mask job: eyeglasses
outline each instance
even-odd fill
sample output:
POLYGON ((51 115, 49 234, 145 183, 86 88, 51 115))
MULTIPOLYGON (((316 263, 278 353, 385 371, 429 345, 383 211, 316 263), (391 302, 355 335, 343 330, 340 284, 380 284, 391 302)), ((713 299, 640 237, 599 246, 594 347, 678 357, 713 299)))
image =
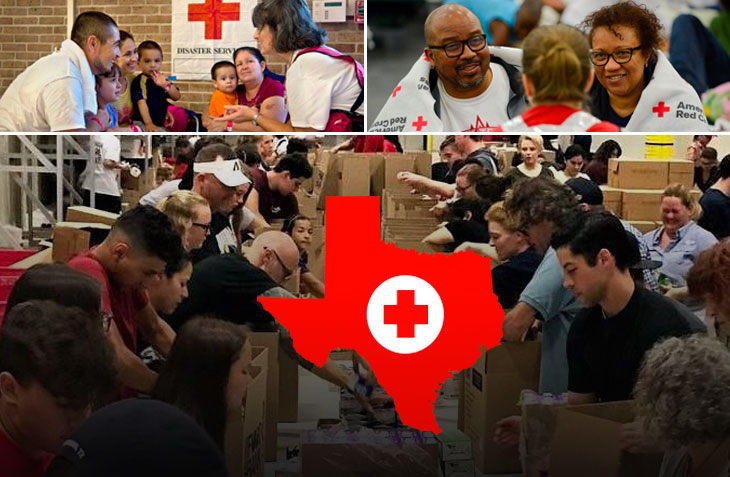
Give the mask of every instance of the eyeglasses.
POLYGON ((461 56, 464 50, 464 45, 467 45, 472 52, 478 52, 485 48, 487 44, 485 34, 481 34, 462 41, 456 41, 445 44, 446 45, 436 46, 428 45, 428 48, 433 49, 442 49, 448 58, 455 58, 461 56))
POLYGON ((285 275, 283 279, 285 281, 289 279, 295 273, 289 269, 284 263, 283 261, 278 254, 273 248, 264 247, 264 250, 268 250, 272 252, 276 258, 278 262, 284 271, 285 275))
POLYGON ((456 186, 456 192, 457 192, 462 195, 469 189, 475 185, 472 183, 464 187, 462 187, 456 186))
POLYGON ((642 49, 642 46, 631 48, 625 48, 619 49, 610 54, 602 51, 591 51, 590 56, 591 62, 596 66, 605 66, 607 63, 610 56, 617 64, 625 64, 632 60, 632 56, 634 51, 642 49))
POLYGON ((211 225, 210 223, 206 224, 198 223, 193 222, 192 225, 195 226, 202 228, 205 232, 206 233, 208 233, 210 229, 211 225))

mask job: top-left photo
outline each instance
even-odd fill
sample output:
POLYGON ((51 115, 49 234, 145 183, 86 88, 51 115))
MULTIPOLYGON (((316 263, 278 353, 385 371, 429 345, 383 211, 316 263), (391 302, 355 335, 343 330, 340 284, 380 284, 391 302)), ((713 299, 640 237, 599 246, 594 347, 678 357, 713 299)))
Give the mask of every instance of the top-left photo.
POLYGON ((174 0, 3 0, 0 14, 0 132, 207 132, 358 132, 364 130, 364 47, 364 0, 174 0))

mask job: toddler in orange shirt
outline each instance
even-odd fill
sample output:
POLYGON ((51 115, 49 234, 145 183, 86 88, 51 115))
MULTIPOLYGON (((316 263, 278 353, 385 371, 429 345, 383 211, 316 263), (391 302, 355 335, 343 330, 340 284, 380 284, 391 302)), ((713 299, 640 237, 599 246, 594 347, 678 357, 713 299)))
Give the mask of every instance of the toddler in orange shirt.
POLYGON ((225 113, 225 105, 238 105, 238 97, 235 91, 238 85, 238 81, 235 66, 231 61, 219 61, 213 65, 211 72, 212 80, 215 90, 212 95, 209 106, 209 115, 212 117, 222 117, 225 113))

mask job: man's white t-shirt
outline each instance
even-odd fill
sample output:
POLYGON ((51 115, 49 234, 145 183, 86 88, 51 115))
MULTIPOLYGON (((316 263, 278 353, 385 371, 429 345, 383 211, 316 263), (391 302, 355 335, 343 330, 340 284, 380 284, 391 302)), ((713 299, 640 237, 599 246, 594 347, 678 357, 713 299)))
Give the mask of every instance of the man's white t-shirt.
MULTIPOLYGON (((0 99, 0 131, 22 132, 41 131, 58 131, 78 129, 85 129, 83 80, 82 73, 71 57, 64 54, 63 50, 39 59, 16 77, 0 99)), ((76 58, 84 52, 74 43, 67 40, 71 45, 64 44, 65 49, 77 48, 76 58)), ((89 78, 85 83, 89 84, 89 78)))
MULTIPOLYGON (((340 110, 349 111, 359 96, 361 91, 355 68, 351 63, 325 54, 314 52, 309 52, 297 57, 287 72, 286 77, 286 99, 292 126, 297 127, 324 130, 327 125, 331 110, 340 110)), ((360 114, 364 114, 364 103, 356 110, 360 114)))
POLYGON ((465 99, 450 97, 439 78, 438 85, 440 96, 440 118, 443 124, 443 131, 483 131, 500 125, 509 120, 507 111, 510 95, 509 79, 506 70, 500 65, 491 62, 490 67, 492 71, 492 80, 488 88, 483 93, 476 97, 465 99))
POLYGON ((106 135, 96 135, 91 137, 90 144, 93 163, 89 163, 84 173, 85 176, 82 188, 96 193, 119 197, 121 193, 118 178, 118 169, 110 169, 104 166, 103 161, 107 160, 119 163, 120 159, 121 146, 119 138, 113 135, 108 134, 106 135))

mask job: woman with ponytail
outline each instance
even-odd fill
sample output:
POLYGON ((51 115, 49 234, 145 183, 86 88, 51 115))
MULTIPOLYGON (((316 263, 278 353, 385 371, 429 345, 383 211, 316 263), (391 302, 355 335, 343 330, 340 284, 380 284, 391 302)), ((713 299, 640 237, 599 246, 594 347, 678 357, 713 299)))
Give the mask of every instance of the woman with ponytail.
POLYGON ((587 93, 593 83, 594 75, 590 60, 590 52, 587 40, 579 30, 565 25, 553 25, 537 27, 526 38, 523 45, 523 69, 522 80, 532 107, 521 115, 498 127, 493 131, 506 132, 531 131, 538 132, 563 131, 616 132, 620 129, 613 124, 600 120, 583 110, 588 97, 587 93))

